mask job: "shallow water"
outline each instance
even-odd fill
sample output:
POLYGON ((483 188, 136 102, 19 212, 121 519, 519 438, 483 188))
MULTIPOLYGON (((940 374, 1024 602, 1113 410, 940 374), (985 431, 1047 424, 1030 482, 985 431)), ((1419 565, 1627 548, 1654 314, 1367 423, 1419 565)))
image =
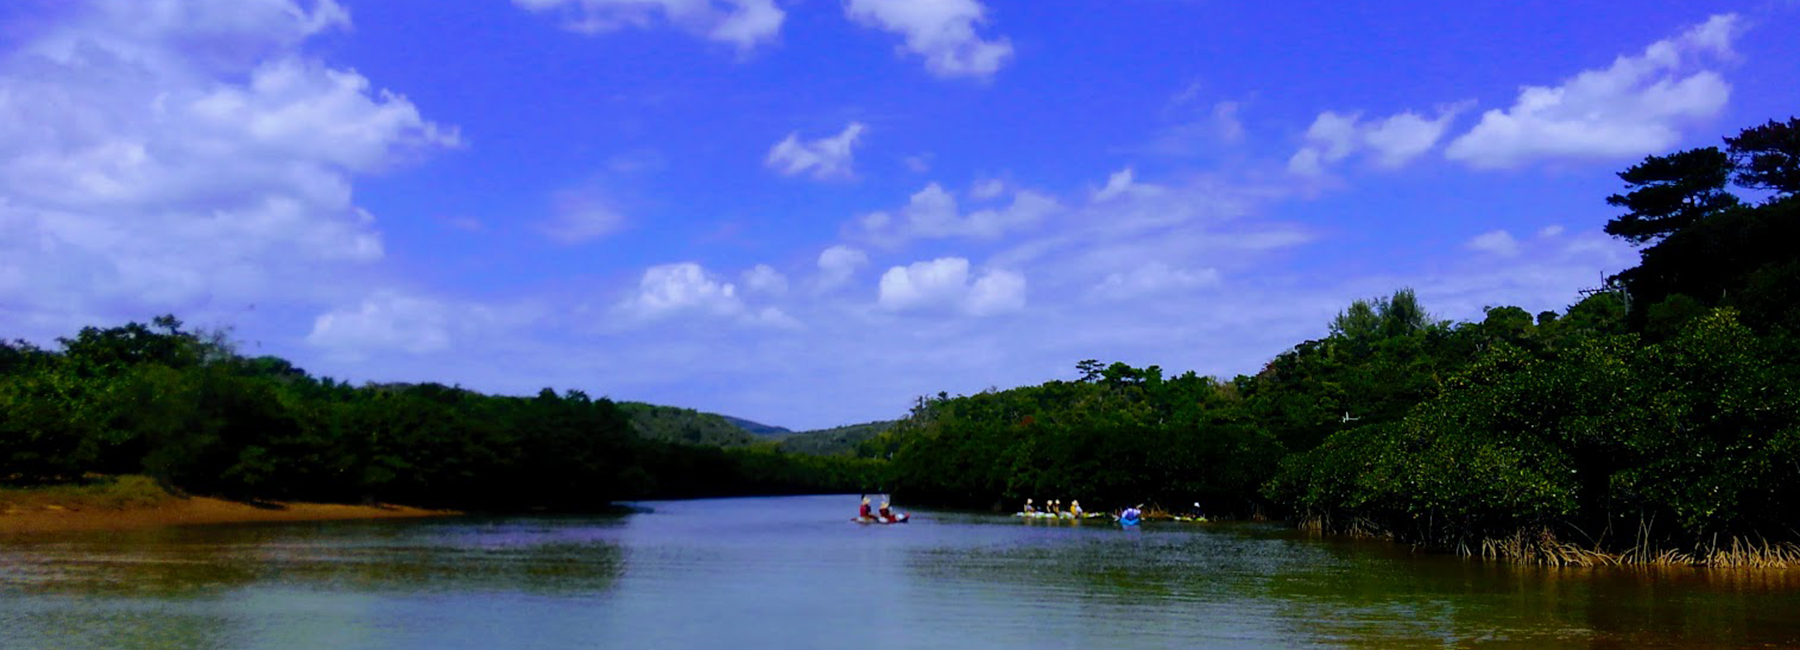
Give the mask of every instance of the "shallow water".
POLYGON ((1390 545, 1313 539, 1271 524, 1150 524, 1134 531, 1096 522, 1025 522, 1010 517, 921 512, 906 526, 854 525, 855 496, 651 502, 649 512, 623 516, 423 520, 189 527, 115 533, 0 536, 0 648, 1033 648, 1521 647, 1530 648, 1800 647, 1800 572, 1532 568, 1411 554, 1390 545))

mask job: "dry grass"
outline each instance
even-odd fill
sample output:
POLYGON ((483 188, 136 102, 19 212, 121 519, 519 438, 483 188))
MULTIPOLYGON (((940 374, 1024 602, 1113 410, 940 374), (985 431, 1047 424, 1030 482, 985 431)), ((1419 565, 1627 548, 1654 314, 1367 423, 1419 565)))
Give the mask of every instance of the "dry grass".
POLYGON ((1721 546, 1715 541, 1699 553, 1700 560, 1698 564, 1709 566, 1752 568, 1791 568, 1800 567, 1800 545, 1789 542, 1752 541, 1735 537, 1730 539, 1728 545, 1721 546))
MULTIPOLYGON (((1755 569, 1800 568, 1800 544, 1742 537, 1715 539, 1691 549, 1668 548, 1652 545, 1643 534, 1632 548, 1621 550, 1611 550, 1564 541, 1548 528, 1533 530, 1520 530, 1508 536, 1483 539, 1474 544, 1463 543, 1446 550, 1467 556, 1478 556, 1485 559, 1541 566, 1564 567, 1616 566, 1750 568, 1755 569)), ((1395 539, 1395 535, 1369 520, 1357 518, 1344 525, 1316 515, 1296 521, 1296 527, 1312 535, 1341 534, 1356 538, 1395 539)))
POLYGON ((1582 567, 1616 565, 1724 567, 1733 568, 1800 568, 1800 545, 1789 542, 1754 541, 1739 537, 1730 538, 1721 543, 1716 540, 1692 551, 1655 547, 1643 542, 1622 552, 1612 552, 1562 541, 1545 528, 1535 532, 1521 531, 1509 537, 1484 539, 1480 545, 1480 555, 1485 558, 1548 566, 1573 566, 1582 567))

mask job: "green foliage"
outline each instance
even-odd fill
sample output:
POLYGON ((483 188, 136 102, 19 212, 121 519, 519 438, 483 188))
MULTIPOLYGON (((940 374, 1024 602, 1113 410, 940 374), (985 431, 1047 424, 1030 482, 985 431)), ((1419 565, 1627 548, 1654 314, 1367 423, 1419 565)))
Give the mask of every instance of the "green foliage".
POLYGON ((1670 341, 1645 346, 1633 335, 1594 335, 1534 354, 1513 345, 1497 345, 1449 382, 1444 393, 1419 405, 1398 423, 1337 433, 1318 449, 1288 458, 1264 494, 1301 514, 1341 526, 1370 524, 1414 541, 1451 546, 1548 525, 1575 531, 1638 531, 1641 521, 1674 521, 1666 533, 1692 542, 1703 534, 1773 531, 1798 513, 1800 493, 1791 478, 1797 467, 1793 443, 1800 428, 1800 395, 1782 380, 1759 339, 1728 310, 1714 310, 1691 321, 1670 341))
POLYGON ((1715 147, 1707 147, 1661 156, 1653 156, 1619 174, 1630 192, 1609 196, 1606 200, 1609 205, 1626 208, 1630 211, 1608 222, 1604 228, 1607 233, 1641 245, 1692 225, 1702 219, 1738 205, 1738 199, 1724 188, 1734 172, 1731 156, 1715 147))
POLYGON ((876 421, 866 423, 795 433, 780 440, 779 449, 790 453, 825 456, 842 455, 859 456, 868 458, 885 457, 876 447, 865 448, 864 444, 896 425, 896 421, 876 421))
POLYGON ((618 405, 628 416, 634 430, 645 439, 694 445, 729 447, 752 445, 760 441, 759 437, 723 416, 690 409, 624 401, 618 405))
POLYGON ((1772 120, 1764 124, 1746 129, 1737 136, 1724 138, 1735 167, 1733 181, 1743 187, 1773 191, 1780 195, 1792 195, 1800 192, 1800 118, 1791 117, 1785 123, 1772 120))
POLYGON ((1621 176, 1640 189, 1618 200, 1629 201, 1633 212, 1608 224, 1608 232, 1640 244, 1660 240, 1642 251, 1640 264, 1615 276, 1631 293, 1631 325, 1638 330, 1648 327, 1652 309, 1664 308, 1659 329, 1668 330, 1668 316, 1691 315, 1696 305, 1663 303, 1679 294, 1703 307, 1737 307, 1745 324, 1760 332, 1796 330, 1792 279, 1800 275, 1800 250, 1792 244, 1800 234, 1800 118, 1783 122, 1771 121, 1726 138, 1726 152, 1712 148, 1651 157, 1621 176), (1742 188, 1771 192, 1767 201, 1749 206, 1727 190, 1728 181, 1742 188))
POLYGON ((737 442, 750 435, 719 416, 641 404, 622 406, 575 391, 559 394, 547 388, 534 397, 489 396, 436 384, 395 384, 354 387, 329 379, 315 379, 281 358, 236 356, 221 334, 186 332, 173 317, 160 317, 150 326, 135 323, 113 328, 86 328, 53 353, 22 344, 0 344, 0 483, 27 485, 73 481, 88 473, 146 473, 162 484, 193 492, 238 498, 397 502, 463 508, 588 508, 621 498, 858 490, 879 483, 879 462, 791 457, 771 449, 731 451, 644 439, 635 432, 634 411, 665 432, 699 429, 698 442, 717 442, 711 432, 730 431, 737 442))
POLYGON ((792 433, 788 428, 764 424, 736 417, 722 415, 721 417, 734 426, 755 435, 767 438, 780 438, 792 433))
POLYGON ((863 454, 893 455, 893 492, 910 500, 976 507, 1000 507, 1025 498, 1080 500, 1093 509, 1150 501, 1181 505, 1197 500, 1219 510, 1248 510, 1254 505, 1245 501, 1281 452, 1277 443, 1250 422, 1234 386, 1190 373, 1167 379, 1158 367, 1136 368, 1118 362, 1102 369, 1097 362, 1077 365, 1084 381, 1054 381, 1037 386, 965 396, 919 400, 910 417, 862 445, 863 454))

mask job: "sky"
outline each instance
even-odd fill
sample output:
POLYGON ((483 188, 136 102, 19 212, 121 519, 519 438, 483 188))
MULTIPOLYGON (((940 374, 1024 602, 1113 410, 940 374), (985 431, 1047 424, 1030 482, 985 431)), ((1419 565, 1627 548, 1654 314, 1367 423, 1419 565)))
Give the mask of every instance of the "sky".
POLYGON ((719 412, 799 430, 902 416, 918 395, 961 394, 1071 378, 1083 358, 1220 376, 1255 373, 1284 348, 1327 334, 1327 322, 1352 301, 1411 287, 1439 319, 1478 320, 1489 305, 1562 311, 1605 275, 1635 265, 1636 250, 1601 233, 1619 171, 1645 157, 1698 146, 1800 109, 1800 4, 1790 0, 1590 2, 1327 2, 919 0, 13 0, 0 6, 0 336, 49 344, 78 330, 173 313, 195 327, 228 329, 243 353, 282 355, 315 374, 357 382, 437 382, 508 395, 549 387, 719 412))

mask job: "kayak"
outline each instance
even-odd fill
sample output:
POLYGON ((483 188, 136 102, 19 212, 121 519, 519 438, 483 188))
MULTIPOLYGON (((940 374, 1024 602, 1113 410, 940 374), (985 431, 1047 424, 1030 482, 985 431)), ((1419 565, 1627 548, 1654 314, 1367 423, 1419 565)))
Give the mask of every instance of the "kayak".
POLYGON ((863 517, 853 518, 851 522, 862 524, 894 524, 907 523, 909 520, 909 515, 902 513, 898 513, 891 519, 884 519, 876 517, 863 517))
POLYGON ((1077 516, 1072 513, 1026 512, 1016 512, 1011 516, 1030 519, 1062 519, 1066 520, 1077 519, 1086 519, 1107 517, 1107 513, 1087 513, 1077 516))
POLYGON ((1140 523, 1140 519, 1137 517, 1128 517, 1126 518, 1120 518, 1118 522, 1122 527, 1132 527, 1136 526, 1140 523))

